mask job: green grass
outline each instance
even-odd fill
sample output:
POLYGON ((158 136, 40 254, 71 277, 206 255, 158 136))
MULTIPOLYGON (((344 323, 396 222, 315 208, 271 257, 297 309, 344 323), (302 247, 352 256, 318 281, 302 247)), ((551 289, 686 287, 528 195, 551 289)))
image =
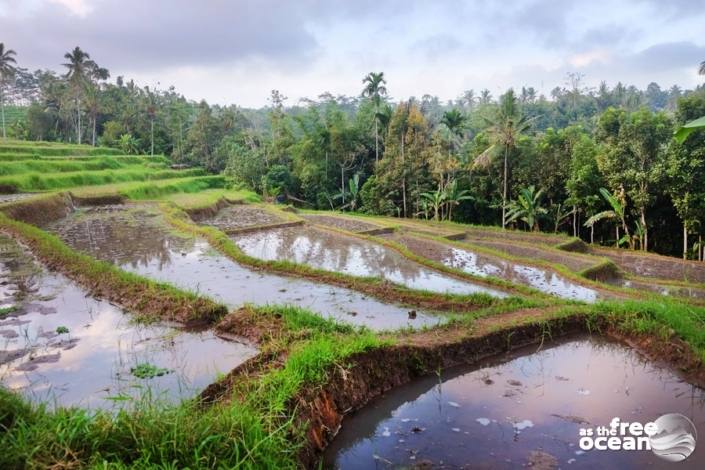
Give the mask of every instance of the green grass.
POLYGON ((658 338, 667 339, 673 334, 685 341, 700 358, 705 362, 705 307, 690 305, 668 297, 655 297, 650 300, 634 300, 601 302, 590 307, 593 315, 603 316, 623 330, 630 333, 652 335, 658 338))
POLYGON ((21 175, 5 176, 0 177, 0 186, 13 187, 20 191, 31 192, 64 189, 81 186, 94 185, 100 185, 123 182, 167 179, 202 175, 203 171, 199 169, 187 170, 152 170, 144 168, 137 170, 129 169, 69 172, 63 173, 26 173, 21 175))
POLYGON ((41 142, 13 140, 4 141, 0 140, 0 153, 21 153, 42 156, 95 155, 93 156, 104 155, 118 155, 122 153, 120 150, 106 147, 95 147, 88 145, 82 145, 47 142, 41 142))
POLYGON ((165 163, 150 163, 148 167, 141 162, 133 163, 128 159, 122 159, 107 157, 101 157, 99 158, 91 158, 83 160, 64 159, 46 160, 28 160, 9 162, 4 162, 0 161, 0 176, 15 175, 19 175, 27 173, 54 173, 111 170, 126 169, 137 170, 141 168, 166 168, 165 163))

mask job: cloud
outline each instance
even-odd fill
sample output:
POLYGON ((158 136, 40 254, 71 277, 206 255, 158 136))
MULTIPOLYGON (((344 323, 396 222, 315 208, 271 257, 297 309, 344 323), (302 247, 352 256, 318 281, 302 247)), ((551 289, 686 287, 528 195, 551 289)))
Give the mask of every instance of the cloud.
POLYGON ((318 48, 315 38, 307 29, 304 11, 293 2, 282 2, 275 0, 240 0, 232 2, 221 1, 161 0, 140 1, 124 0, 106 0, 92 4, 90 9, 86 0, 54 0, 40 4, 28 17, 20 18, 7 15, 0 18, 0 27, 5 41, 36 66, 50 66, 60 61, 65 51, 79 45, 90 53, 95 60, 108 66, 139 70, 182 65, 205 65, 232 62, 245 58, 264 57, 285 62, 310 57, 318 48))

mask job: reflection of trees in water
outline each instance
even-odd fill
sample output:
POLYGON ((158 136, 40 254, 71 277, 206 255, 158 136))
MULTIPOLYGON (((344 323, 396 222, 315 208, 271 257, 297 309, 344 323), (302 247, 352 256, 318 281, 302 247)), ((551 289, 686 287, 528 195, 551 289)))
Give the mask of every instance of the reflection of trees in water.
POLYGON ((142 212, 123 210, 125 211, 112 211, 108 213, 90 212, 84 214, 80 217, 70 216, 60 222, 59 226, 53 228, 61 238, 74 248, 88 253, 100 259, 119 265, 129 265, 134 268, 156 262, 160 268, 170 264, 172 252, 187 249, 194 244, 191 240, 184 240, 170 234, 166 227, 159 223, 161 218, 142 212))
POLYGON ((415 279, 421 276, 421 267, 385 247, 313 229, 286 229, 261 233, 257 236, 266 249, 273 249, 277 259, 284 259, 295 260, 301 263, 320 267, 330 270, 351 272, 352 274, 386 276, 399 273, 405 280, 415 279))

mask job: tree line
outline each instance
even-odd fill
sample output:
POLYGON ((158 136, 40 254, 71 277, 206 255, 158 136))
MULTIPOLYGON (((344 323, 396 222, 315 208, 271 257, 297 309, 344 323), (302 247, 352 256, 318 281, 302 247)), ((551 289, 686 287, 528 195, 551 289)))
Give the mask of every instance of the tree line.
POLYGON ((66 53, 63 73, 46 70, 28 71, 17 66, 15 53, 0 44, 0 104, 21 105, 25 116, 6 129, 3 117, 3 135, 25 139, 90 143, 118 147, 127 153, 168 154, 177 162, 226 173, 236 182, 270 197, 289 200, 309 208, 353 210, 377 214, 467 222, 566 233, 594 242, 702 259, 705 228, 705 132, 692 132, 681 141, 673 138, 676 128, 705 115, 705 87, 685 91, 676 86, 666 89, 653 82, 643 90, 619 83, 612 88, 603 82, 595 90, 583 85, 583 75, 571 74, 546 97, 531 87, 510 89, 496 98, 487 90, 462 92, 457 99, 444 102, 431 95, 400 100, 391 98, 383 72, 371 73, 363 78, 358 96, 324 94, 289 105, 283 93, 273 89, 267 107, 252 109, 190 101, 171 88, 141 87, 120 77, 110 84, 109 72, 78 47, 66 53))

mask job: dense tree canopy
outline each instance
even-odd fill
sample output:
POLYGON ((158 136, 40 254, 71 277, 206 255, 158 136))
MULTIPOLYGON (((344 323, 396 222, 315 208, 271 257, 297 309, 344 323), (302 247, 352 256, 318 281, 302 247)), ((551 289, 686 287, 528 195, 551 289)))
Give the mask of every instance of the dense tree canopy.
POLYGON ((7 135, 21 139, 91 142, 120 148, 126 153, 169 154, 175 162, 225 173, 237 184, 311 208, 336 208, 407 217, 422 217, 566 232, 597 243, 624 245, 692 257, 702 257, 694 241, 705 232, 705 132, 685 133, 681 142, 673 138, 675 128, 705 115, 705 89, 687 90, 650 83, 644 90, 620 83, 610 88, 604 81, 595 90, 585 86, 581 74, 568 74, 565 86, 555 87, 547 97, 528 85, 495 97, 487 90, 464 90, 456 100, 445 102, 428 94, 392 102, 387 89, 393 89, 381 71, 364 76, 359 96, 335 96, 329 93, 291 104, 281 91, 273 90, 267 107, 252 109, 190 101, 175 91, 140 86, 119 76, 109 83, 109 73, 78 46, 66 54, 64 75, 46 69, 30 72, 18 66, 22 58, 0 43, 0 104, 23 109, 23 118, 8 124, 7 135))

